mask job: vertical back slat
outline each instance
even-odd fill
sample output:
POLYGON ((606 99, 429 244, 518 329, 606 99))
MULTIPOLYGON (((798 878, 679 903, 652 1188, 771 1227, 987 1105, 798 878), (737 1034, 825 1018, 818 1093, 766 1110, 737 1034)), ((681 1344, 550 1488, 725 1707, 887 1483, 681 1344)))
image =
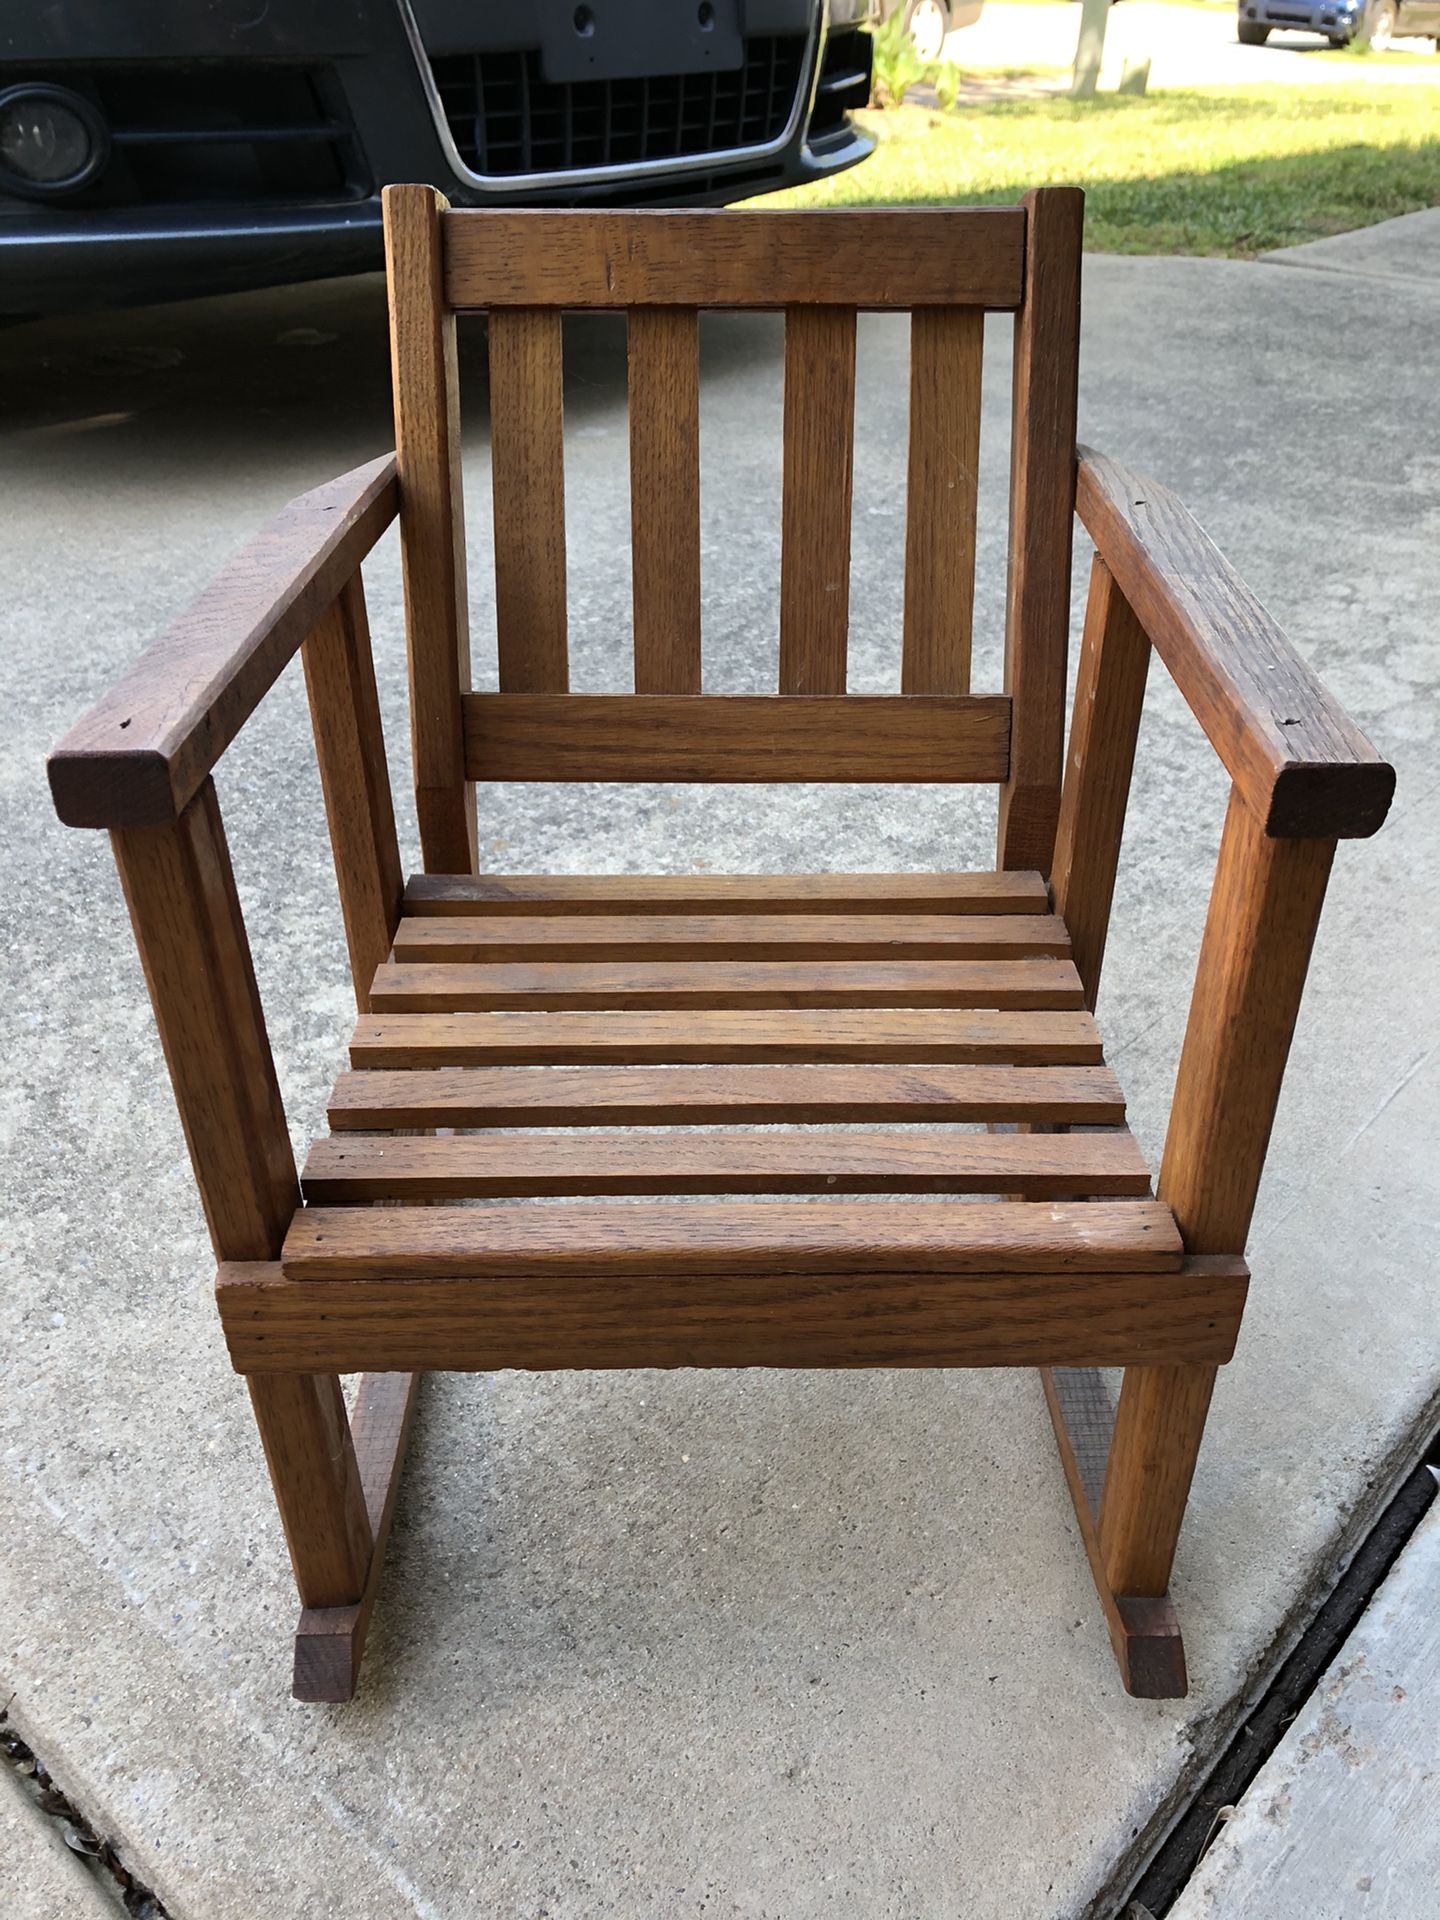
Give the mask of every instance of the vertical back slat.
POLYGON ((702 684, 699 483, 699 383, 698 320, 695 308, 632 308, 627 315, 635 682, 637 694, 699 694, 702 684))
POLYGON ((902 678, 903 694, 948 695, 969 692, 976 539, 977 495, 984 315, 977 308, 916 308, 911 321, 909 440, 902 678))
POLYGON ((415 790, 424 866, 430 872, 466 872, 475 870, 475 791, 465 780, 460 700, 471 684, 460 456, 460 428, 454 316, 444 304, 440 213, 449 203, 425 185, 386 186, 383 194, 393 376, 415 790))
POLYGON ((568 685, 564 495, 562 322, 559 308, 496 308, 489 314, 489 356, 497 630, 500 690, 519 693, 566 692, 568 685))
POLYGON ((1010 777, 1000 788, 998 863, 1001 869, 1035 869, 1048 874, 1052 860, 1060 791, 1068 642, 1071 541, 1075 493, 1079 305, 1083 193, 1077 188, 1043 188, 1024 196, 1027 224, 1024 300, 1015 322, 1009 573, 1005 645, 1005 688, 1013 698, 1010 777))
POLYGON ((783 498, 780 615, 780 692, 790 694, 831 695, 845 692, 852 495, 856 320, 854 308, 818 307, 788 308, 785 321, 783 498))

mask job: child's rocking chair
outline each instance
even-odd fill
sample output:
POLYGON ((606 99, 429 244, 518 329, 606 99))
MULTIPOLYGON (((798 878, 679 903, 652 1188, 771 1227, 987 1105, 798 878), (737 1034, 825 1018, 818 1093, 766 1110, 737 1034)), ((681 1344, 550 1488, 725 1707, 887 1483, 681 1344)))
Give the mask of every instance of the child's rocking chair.
POLYGON ((1183 1693, 1186 1669, 1166 1586, 1217 1366, 1232 1355, 1246 1289, 1245 1238, 1336 837, 1370 835, 1385 817, 1394 778, 1173 497, 1074 444, 1082 195, 1050 188, 1009 209, 830 213, 453 212, 425 186, 386 191, 398 451, 297 501, 261 534, 56 751, 49 773, 62 820, 110 829, 218 1261, 219 1310, 235 1367, 247 1376, 302 1599, 295 1692, 335 1700, 353 1692, 420 1371, 493 1368, 1039 1366, 1081 1530, 1126 1686, 1152 1697, 1183 1693), (996 868, 982 873, 578 878, 477 875, 473 781, 988 781, 1001 788, 996 868), (294 651, 303 653, 360 1017, 323 1136, 296 1175, 210 772, 294 651), (1150 649, 1157 651, 1234 781, 1156 1197, 1092 1017, 1150 649), (701 693, 697 312, 712 307, 785 311, 784 481, 779 693, 726 698, 701 693), (624 309, 629 327, 635 694, 568 694, 562 469, 561 310, 624 309), (901 693, 845 695, 856 309, 912 311, 908 530, 901 693), (982 328, 987 309, 1015 314, 1010 558, 1003 690, 972 694, 969 667, 982 328), (470 693, 453 315, 488 311, 500 692, 470 693), (402 529, 414 758, 424 873, 403 880, 385 768, 359 563, 397 513, 402 529), (1097 544, 1067 759, 1063 739, 1072 513, 1097 544), (352 1425, 338 1376, 365 1372, 352 1425), (1098 1371, 1126 1369, 1113 1415, 1098 1371))

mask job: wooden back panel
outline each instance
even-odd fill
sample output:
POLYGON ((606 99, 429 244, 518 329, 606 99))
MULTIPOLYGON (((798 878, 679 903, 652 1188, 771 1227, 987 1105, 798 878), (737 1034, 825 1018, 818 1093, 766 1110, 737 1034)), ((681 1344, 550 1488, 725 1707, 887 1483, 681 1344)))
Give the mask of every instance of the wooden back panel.
POLYGON ((473 778, 989 780, 1002 784, 999 865, 1048 870, 1060 783, 1074 455, 1081 193, 1042 189, 1014 208, 796 213, 452 211, 429 187, 389 187, 385 193, 417 783, 426 870, 450 872, 473 841, 473 778), (698 312, 707 309, 780 309, 786 314, 779 693, 767 698, 702 696, 701 648, 698 312), (636 695, 568 695, 561 317, 564 308, 627 312, 636 695), (857 311, 911 311, 910 429, 901 693, 894 701, 838 704, 846 692, 857 311), (988 309, 1016 313, 1011 547, 1004 696, 972 698, 970 673, 983 318, 988 309), (488 311, 500 694, 470 695, 456 434, 436 425, 456 419, 453 314, 488 311))

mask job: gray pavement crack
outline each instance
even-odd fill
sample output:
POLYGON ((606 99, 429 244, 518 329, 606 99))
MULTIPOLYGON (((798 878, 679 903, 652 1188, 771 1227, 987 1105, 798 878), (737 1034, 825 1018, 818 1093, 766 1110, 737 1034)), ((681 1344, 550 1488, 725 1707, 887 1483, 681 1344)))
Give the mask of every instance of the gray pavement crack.
POLYGON ((112 1840, 102 1837, 72 1798, 59 1786, 31 1746, 18 1735, 9 1720, 8 1708, 0 1708, 0 1756, 32 1803, 54 1824, 66 1846, 88 1863, 106 1889, 116 1896, 124 1912, 136 1920, 172 1920, 172 1915, 156 1893, 127 1869, 112 1840))

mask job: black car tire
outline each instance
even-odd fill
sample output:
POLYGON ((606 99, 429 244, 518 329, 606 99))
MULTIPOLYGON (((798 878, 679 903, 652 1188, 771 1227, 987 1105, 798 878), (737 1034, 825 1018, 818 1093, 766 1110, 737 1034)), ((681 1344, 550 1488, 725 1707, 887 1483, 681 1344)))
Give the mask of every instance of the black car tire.
POLYGON ((1237 38, 1242 45, 1263 46, 1268 40, 1270 28, 1259 23, 1241 20, 1237 24, 1237 38))

